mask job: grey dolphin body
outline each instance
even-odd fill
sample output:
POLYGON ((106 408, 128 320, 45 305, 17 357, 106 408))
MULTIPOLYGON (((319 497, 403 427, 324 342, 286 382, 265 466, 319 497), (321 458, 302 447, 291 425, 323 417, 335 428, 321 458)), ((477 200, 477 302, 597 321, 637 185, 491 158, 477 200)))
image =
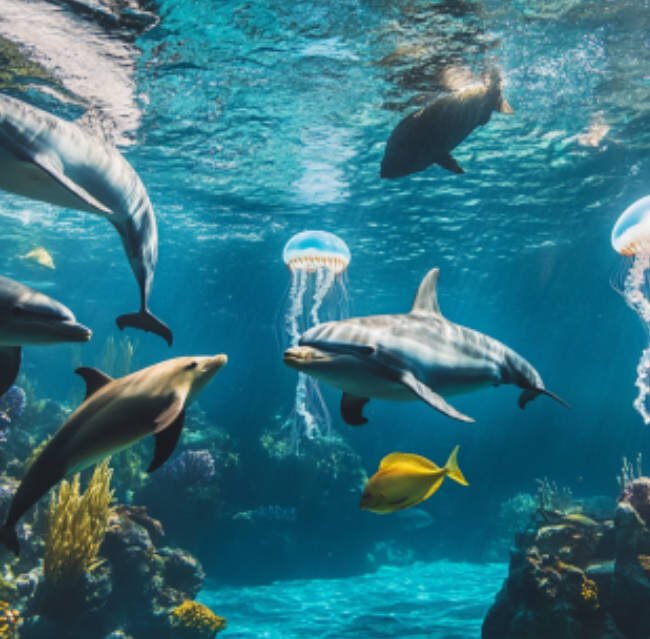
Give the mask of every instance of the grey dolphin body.
POLYGON ((20 365, 22 345, 49 344, 67 342, 84 342, 89 340, 92 334, 90 330, 77 322, 71 311, 61 303, 45 295, 6 277, 0 276, 0 395, 7 391, 16 379, 20 365))
POLYGON ((10 192, 63 207, 76 209, 102 215, 110 221, 119 233, 132 270, 140 287, 140 308, 138 312, 119 316, 116 321, 120 329, 129 326, 158 334, 171 345, 172 334, 169 328, 149 311, 148 303, 158 252, 158 242, 156 222, 152 206, 144 186, 133 168, 117 150, 91 135, 74 123, 64 120, 16 99, 0 94, 0 188, 10 192))
POLYGON ((454 173, 464 172, 450 153, 457 146, 476 128, 487 123, 494 111, 509 114, 514 112, 501 93, 501 78, 498 70, 493 70, 484 77, 482 83, 469 86, 461 90, 452 92, 441 97, 402 120, 393 131, 387 142, 380 173, 382 178, 396 178, 420 171, 435 163, 454 173))
POLYGON ((565 403, 546 389, 539 374, 528 362, 511 349, 493 338, 451 322, 443 317, 438 306, 436 290, 439 269, 432 269, 422 281, 411 312, 407 314, 372 316, 325 323, 315 326, 303 334, 297 347, 289 348, 283 356, 287 365, 319 378, 342 390, 341 412, 345 421, 352 425, 364 424, 363 408, 370 398, 397 400, 422 400, 449 417, 464 421, 475 421, 452 407, 444 398, 484 387, 513 383, 523 389, 518 403, 521 408, 541 393, 565 403))

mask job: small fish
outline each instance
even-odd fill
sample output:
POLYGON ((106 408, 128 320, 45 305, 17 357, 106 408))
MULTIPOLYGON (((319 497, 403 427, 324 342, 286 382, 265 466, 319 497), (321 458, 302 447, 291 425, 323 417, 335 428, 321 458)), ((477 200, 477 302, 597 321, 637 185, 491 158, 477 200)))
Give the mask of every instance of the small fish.
POLYGON ((455 446, 443 469, 431 461, 417 454, 394 452, 381 459, 378 471, 367 481, 360 504, 361 509, 381 514, 395 512, 419 504, 433 495, 440 487, 446 476, 464 486, 469 485, 458 466, 457 457, 459 446, 455 446))
POLYGON ((55 269, 54 261, 51 254, 43 247, 38 247, 19 257, 24 260, 29 260, 49 269, 55 269))

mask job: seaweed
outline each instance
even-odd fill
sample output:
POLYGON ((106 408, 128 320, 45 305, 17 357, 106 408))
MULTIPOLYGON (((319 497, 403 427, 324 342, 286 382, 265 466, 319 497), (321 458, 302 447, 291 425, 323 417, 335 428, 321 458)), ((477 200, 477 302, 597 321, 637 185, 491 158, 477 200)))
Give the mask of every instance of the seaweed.
POLYGON ((63 586, 77 583, 86 572, 90 572, 101 563, 98 554, 107 530, 113 495, 110 485, 112 471, 109 467, 110 457, 97 465, 84 493, 80 492, 80 473, 75 474, 70 482, 63 480, 58 491, 52 494, 48 515, 48 531, 45 540, 43 571, 45 581, 54 586, 63 586))

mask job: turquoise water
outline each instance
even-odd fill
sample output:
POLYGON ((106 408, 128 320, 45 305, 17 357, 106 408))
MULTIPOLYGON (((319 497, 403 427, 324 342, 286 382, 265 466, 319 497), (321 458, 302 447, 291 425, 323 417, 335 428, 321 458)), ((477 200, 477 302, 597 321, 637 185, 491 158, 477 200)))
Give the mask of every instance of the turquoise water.
MULTIPOLYGON (((163 543, 184 548, 198 557, 209 579, 201 598, 229 620, 228 637, 477 637, 483 615, 500 586, 513 536, 528 521, 539 479, 546 477, 584 502, 594 497, 616 498, 621 459, 649 450, 650 433, 634 408, 636 366, 649 334, 619 293, 628 264, 611 249, 610 232, 619 214, 650 189, 650 4, 648 0, 464 1, 165 0, 125 4, 107 1, 0 0, 0 90, 72 121, 117 146, 142 179, 155 209, 160 242, 150 307, 175 333, 171 349, 156 336, 115 327, 115 316, 137 308, 138 292, 118 236, 105 219, 0 192, 0 272, 63 301, 95 335, 89 344, 25 348, 20 380, 40 407, 50 400, 63 405, 20 433, 20 459, 2 460, 2 472, 14 471, 81 401, 83 386, 72 370, 81 365, 134 370, 180 355, 225 352, 230 362, 198 397, 170 465, 187 451, 208 451, 213 463, 203 483, 160 471, 147 478, 150 440, 116 461, 118 498, 147 508, 167 532, 163 543), (327 385, 305 391, 325 438, 308 439, 296 415, 298 376, 281 359, 290 338, 286 317, 296 306, 296 290, 282 253, 289 238, 309 228, 335 233, 350 248, 350 265, 325 297, 320 317, 407 312, 428 269, 440 267, 438 298, 443 316, 503 341, 532 363, 549 389, 570 403, 570 410, 542 396, 520 411, 517 388, 506 386, 453 397, 453 405, 477 423, 456 423, 421 402, 369 402, 365 427, 351 429, 339 416, 340 393, 327 385), (466 173, 456 176, 436 166, 400 180, 380 180, 379 169, 387 138, 401 119, 438 95, 449 65, 479 72, 498 66, 514 116, 495 114, 452 152, 466 173), (418 453, 441 465, 456 445, 469 488, 447 481, 411 520, 359 511, 363 485, 385 455, 395 451, 418 453), (57 268, 42 269, 22 256, 39 245, 49 250, 57 268)), ((305 329, 316 294, 310 288, 300 317, 305 329)))
POLYGON ((441 561, 433 563, 418 562, 406 567, 383 567, 375 573, 343 579, 323 579, 277 582, 266 586, 240 588, 218 587, 204 590, 199 600, 215 609, 228 619, 229 627, 224 636, 243 639, 353 638, 366 639, 386 637, 409 637, 413 639, 468 639, 478 637, 483 617, 506 574, 506 566, 502 564, 474 564, 441 561))

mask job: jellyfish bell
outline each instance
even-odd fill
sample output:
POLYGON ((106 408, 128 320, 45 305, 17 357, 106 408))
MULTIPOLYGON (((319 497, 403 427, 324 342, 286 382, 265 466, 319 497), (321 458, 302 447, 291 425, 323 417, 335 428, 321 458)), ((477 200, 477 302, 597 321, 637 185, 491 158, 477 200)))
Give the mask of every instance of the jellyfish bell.
MULTIPOLYGON (((635 311, 650 335, 650 285, 647 278, 647 273, 650 268, 650 196, 645 196, 627 207, 619 217, 612 230, 611 241, 614 250, 628 259, 626 263, 623 284, 619 290, 628 305, 635 311)), ((637 378, 635 384, 638 389, 638 394, 633 404, 645 423, 650 425, 650 411, 647 405, 647 400, 650 395, 650 346, 643 351, 637 367, 637 378)))
MULTIPOLYGON (((296 346, 301 334, 311 327, 323 321, 342 319, 348 316, 348 301, 346 279, 346 271, 351 259, 350 251, 344 240, 329 232, 318 230, 309 230, 298 233, 289 239, 283 250, 283 260, 292 275, 284 317, 285 333, 289 341, 288 346, 296 346)), ((319 436, 329 437, 331 430, 331 418, 317 382, 300 371, 296 387, 293 413, 289 422, 291 426, 291 438, 296 451, 302 435, 312 438, 319 436)))
POLYGON ((628 257, 650 252, 650 196, 645 196, 626 208, 615 223, 611 235, 611 242, 614 250, 620 254, 628 257))
POLYGON ((337 275, 346 270, 351 258, 349 249, 343 240, 330 232, 322 231, 303 231, 293 236, 286 244, 283 251, 283 260, 290 270, 299 270, 316 271, 321 268, 331 270, 337 275))

